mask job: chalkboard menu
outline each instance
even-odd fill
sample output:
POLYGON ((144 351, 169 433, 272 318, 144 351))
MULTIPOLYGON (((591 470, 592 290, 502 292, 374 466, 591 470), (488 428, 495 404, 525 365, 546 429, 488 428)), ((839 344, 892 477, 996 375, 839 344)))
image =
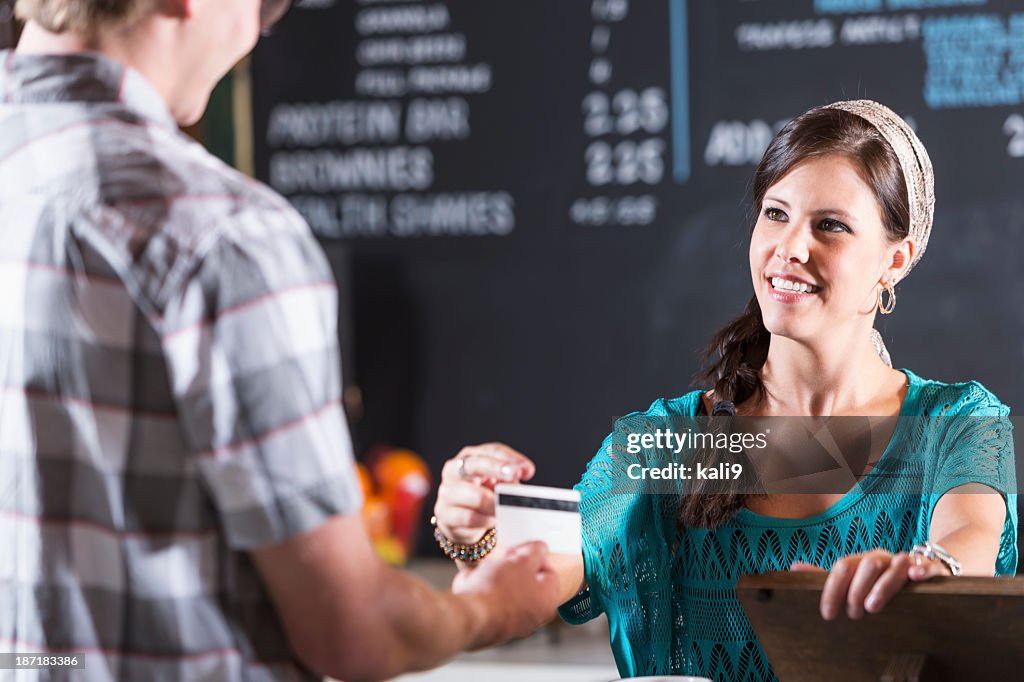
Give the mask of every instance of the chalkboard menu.
POLYGON ((436 464, 470 442, 503 439, 541 461, 538 481, 573 484, 616 416, 692 389, 701 347, 718 327, 736 315, 752 294, 745 247, 750 225, 749 187, 754 167, 775 131, 794 114, 837 99, 874 97, 909 118, 930 151, 936 171, 937 213, 927 256, 899 288, 895 314, 877 321, 896 364, 940 380, 978 379, 1016 410, 1024 406, 1024 276, 1020 272, 1024 230, 1024 2, 1004 0, 461 0, 427 2, 305 0, 273 36, 260 42, 253 59, 257 174, 293 202, 322 240, 352 307, 353 361, 346 372, 363 390, 365 414, 357 432, 364 446, 383 440, 418 449, 436 464))

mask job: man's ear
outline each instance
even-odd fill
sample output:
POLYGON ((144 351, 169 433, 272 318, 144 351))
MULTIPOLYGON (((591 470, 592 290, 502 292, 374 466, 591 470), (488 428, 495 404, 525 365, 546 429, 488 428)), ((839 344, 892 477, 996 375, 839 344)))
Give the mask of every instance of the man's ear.
POLYGON ((906 238, 896 246, 892 253, 883 275, 883 282, 894 284, 902 279, 913 260, 914 255, 916 252, 916 244, 912 239, 906 238))
POLYGON ((155 0, 155 8, 157 12, 165 16, 180 19, 184 19, 191 18, 193 11, 194 0, 155 0))

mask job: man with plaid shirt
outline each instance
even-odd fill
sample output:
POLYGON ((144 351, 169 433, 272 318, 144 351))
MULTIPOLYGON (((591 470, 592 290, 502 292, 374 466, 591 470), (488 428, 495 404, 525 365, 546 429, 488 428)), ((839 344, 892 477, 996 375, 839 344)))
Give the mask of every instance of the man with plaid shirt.
POLYGON ((18 11, 28 22, 17 51, 0 52, 0 474, 0 652, 79 654, 85 669, 17 671, 14 679, 161 680, 299 680, 324 674, 351 679, 377 679, 438 664, 455 653, 527 633, 553 615, 558 587, 542 545, 525 545, 461 578, 459 594, 440 593, 376 559, 359 517, 361 501, 341 402, 335 283, 321 250, 300 217, 279 195, 224 166, 176 129, 198 119, 214 85, 291 3, 277 0, 18 0, 18 11), (519 594, 542 592, 548 608, 538 610, 519 594))

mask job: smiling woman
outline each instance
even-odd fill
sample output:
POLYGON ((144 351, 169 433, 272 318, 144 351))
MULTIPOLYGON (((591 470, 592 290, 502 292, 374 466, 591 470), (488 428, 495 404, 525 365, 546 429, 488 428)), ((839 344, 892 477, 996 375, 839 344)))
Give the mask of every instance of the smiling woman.
MULTIPOLYGON (((734 593, 738 576, 784 570, 828 571, 819 609, 824 619, 879 612, 906 583, 943 575, 1003 575, 1015 573, 1017 524, 1013 445, 1007 407, 977 382, 942 384, 893 367, 873 325, 876 314, 893 312, 896 284, 920 261, 928 242, 934 209, 933 178, 929 156, 915 134, 899 116, 879 103, 861 100, 814 108, 785 125, 769 146, 755 174, 749 262, 754 294, 742 315, 715 335, 707 350, 709 391, 695 390, 677 398, 657 400, 645 411, 626 416, 631 423, 713 415, 756 416, 873 416, 894 418, 896 426, 879 457, 852 473, 858 482, 850 489, 767 495, 696 477, 682 483, 677 494, 648 494, 629 477, 630 467, 646 458, 712 467, 724 463, 721 452, 695 447, 679 452, 633 452, 609 435, 579 482, 583 535, 583 555, 557 566, 565 602, 560 613, 573 624, 607 613, 616 662, 623 677, 666 673, 702 675, 716 679, 772 680, 776 678, 734 593)), ((504 445, 468 448, 445 467, 435 512, 441 532, 464 543, 473 543, 493 521, 492 482, 532 476, 534 463, 504 445)), ((711 420, 708 428, 728 432, 731 420, 711 420)))
MULTIPOLYGON (((858 100, 815 108, 794 119, 779 132, 765 152, 753 179, 753 223, 749 256, 754 295, 743 314, 715 335, 704 356, 712 361, 704 376, 715 388, 704 398, 714 404, 709 413, 755 415, 806 414, 853 414, 892 415, 900 412, 906 378, 891 368, 887 350, 873 327, 875 313, 889 314, 895 303, 895 283, 907 274, 925 252, 934 212, 933 172, 927 151, 904 121, 887 107, 872 101, 858 100), (795 400, 793 386, 806 386, 795 400)), ((680 507, 680 519, 687 524, 714 526, 750 502, 746 495, 687 496, 680 507)))

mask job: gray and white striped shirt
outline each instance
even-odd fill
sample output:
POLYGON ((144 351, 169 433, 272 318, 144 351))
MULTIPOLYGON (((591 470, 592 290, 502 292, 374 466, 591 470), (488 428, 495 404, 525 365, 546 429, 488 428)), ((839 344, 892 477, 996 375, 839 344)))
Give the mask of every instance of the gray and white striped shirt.
POLYGON ((333 514, 357 512, 361 503, 341 398, 336 285, 322 251, 299 216, 279 195, 230 169, 178 131, 162 99, 139 74, 99 55, 45 56, 0 52, 0 629, 0 652, 75 652, 85 658, 84 671, 19 671, 12 679, 155 680, 287 680, 313 677, 291 654, 270 601, 245 550, 311 530, 333 514))

